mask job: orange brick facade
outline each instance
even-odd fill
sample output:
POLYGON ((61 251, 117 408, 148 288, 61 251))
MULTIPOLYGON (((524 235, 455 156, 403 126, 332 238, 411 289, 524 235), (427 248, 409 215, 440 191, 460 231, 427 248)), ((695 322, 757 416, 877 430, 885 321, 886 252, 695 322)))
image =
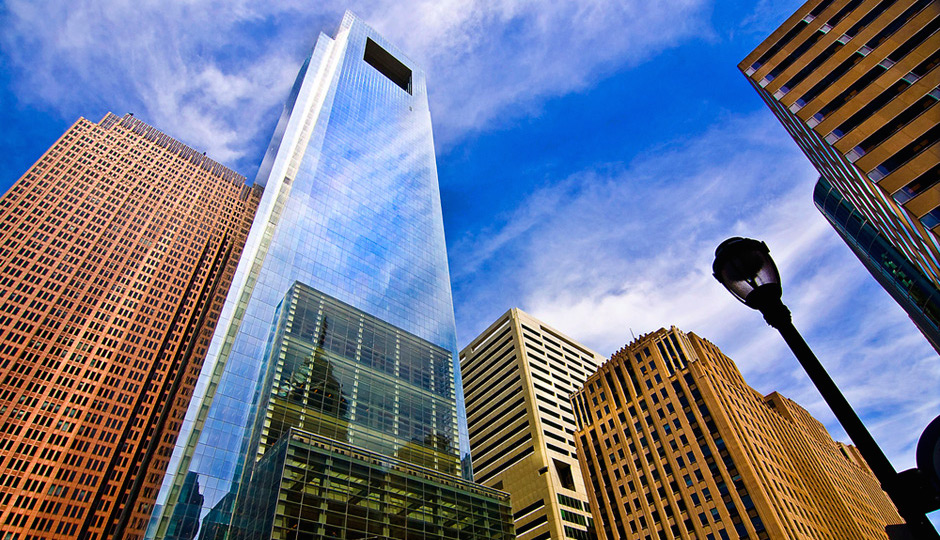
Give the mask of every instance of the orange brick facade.
POLYGON ((141 537, 147 522, 223 302, 262 191, 245 185, 245 178, 131 116, 108 115, 98 124, 80 118, 0 200, 0 510, 0 526, 7 539, 141 537))

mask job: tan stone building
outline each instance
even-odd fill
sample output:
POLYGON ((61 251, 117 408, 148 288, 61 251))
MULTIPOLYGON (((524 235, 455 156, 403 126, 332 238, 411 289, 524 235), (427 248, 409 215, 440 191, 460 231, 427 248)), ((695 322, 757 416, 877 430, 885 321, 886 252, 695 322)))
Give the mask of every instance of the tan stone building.
POLYGON ((510 493, 517 537, 523 540, 565 539, 593 539, 593 526, 585 485, 578 463, 574 439, 575 421, 568 398, 604 360, 601 356, 518 309, 511 309, 460 352, 460 359, 475 481, 510 493))
POLYGON ((576 437, 583 474, 591 480, 588 486, 592 511, 596 515, 599 539, 703 539, 754 538, 787 539, 884 539, 887 525, 902 523, 899 516, 854 447, 833 441, 823 426, 798 405, 775 392, 764 397, 746 384, 733 362, 709 341, 673 328, 644 335, 613 355, 572 399, 579 426, 576 437))
POLYGON ((131 116, 120 118, 109 113, 98 124, 81 118, 0 198, 0 425, 0 527, 10 539, 140 537, 146 524, 262 191, 245 185, 245 178, 131 116))
POLYGON ((939 352, 940 348, 940 143, 940 68, 940 5, 934 0, 809 0, 754 50, 738 66, 821 175, 814 198, 821 211, 874 276, 902 306, 939 352))

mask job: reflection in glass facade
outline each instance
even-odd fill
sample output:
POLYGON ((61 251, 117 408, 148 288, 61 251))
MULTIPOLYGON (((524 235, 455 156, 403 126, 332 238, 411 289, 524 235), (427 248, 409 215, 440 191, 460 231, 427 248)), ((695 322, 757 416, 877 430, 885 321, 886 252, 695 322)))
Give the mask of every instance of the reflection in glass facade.
MULTIPOLYGON (((243 473, 263 377, 270 371, 264 361, 268 349, 274 347, 277 308, 297 280, 432 345, 449 356, 452 393, 445 408, 457 427, 439 431, 452 438, 425 444, 448 454, 447 464, 469 461, 446 252, 424 73, 364 23, 347 12, 334 39, 322 34, 298 76, 256 180, 265 190, 182 427, 147 535, 160 538, 206 538, 228 526, 243 473)), ((349 441, 385 452, 387 442, 370 433, 395 424, 387 418, 388 396, 361 396, 359 404, 371 403, 377 410, 365 421, 350 422, 349 441)), ((442 421, 433 405, 430 411, 414 409, 418 423, 442 421)), ((341 424, 343 402, 334 403, 333 430, 341 424)), ((385 367, 375 367, 370 376, 386 377, 385 367)), ((305 430, 327 429, 325 422, 316 429, 305 423, 305 430)), ((336 375, 344 373, 337 363, 336 375)))
POLYGON ((453 371, 450 352, 408 333, 300 283, 295 283, 280 308, 272 342, 264 360, 267 370, 262 379, 256 417, 247 454, 259 459, 291 428, 297 428, 453 475, 459 475, 457 419, 453 371))
POLYGON ((864 216, 824 177, 820 177, 814 189, 814 201, 817 207, 872 275, 907 313, 914 323, 935 349, 940 354, 940 290, 902 254, 898 251, 884 235, 864 216))
POLYGON ((245 466, 234 508, 230 537, 247 539, 292 538, 513 538, 508 495, 458 478, 460 464, 456 452, 457 423, 450 352, 297 282, 283 302, 265 362, 268 370, 262 380, 258 410, 247 453, 253 464, 245 466))
POLYGON ((292 540, 383 539, 436 540, 440 539, 507 540, 514 539, 511 510, 505 493, 449 475, 443 474, 296 429, 292 427, 257 465, 256 472, 236 507, 236 515, 230 536, 232 540, 288 539, 292 540))

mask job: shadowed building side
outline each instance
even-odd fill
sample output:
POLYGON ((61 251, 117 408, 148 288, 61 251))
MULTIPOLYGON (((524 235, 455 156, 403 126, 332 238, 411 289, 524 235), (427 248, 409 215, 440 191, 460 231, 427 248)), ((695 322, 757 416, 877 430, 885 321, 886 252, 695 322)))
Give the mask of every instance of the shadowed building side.
POLYGON ((940 353, 940 292, 929 279, 904 256, 859 212, 822 176, 814 189, 814 202, 820 211, 872 275, 900 305, 935 349, 940 353))

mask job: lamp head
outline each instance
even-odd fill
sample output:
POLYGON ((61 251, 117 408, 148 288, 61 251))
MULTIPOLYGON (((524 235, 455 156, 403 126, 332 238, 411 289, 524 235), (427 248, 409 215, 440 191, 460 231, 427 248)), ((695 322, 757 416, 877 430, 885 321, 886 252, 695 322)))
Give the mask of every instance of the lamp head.
POLYGON ((779 303, 782 291, 779 274, 768 248, 764 242, 746 238, 734 237, 726 240, 717 247, 713 267, 713 276, 738 299, 752 309, 761 310, 769 305, 779 303))

